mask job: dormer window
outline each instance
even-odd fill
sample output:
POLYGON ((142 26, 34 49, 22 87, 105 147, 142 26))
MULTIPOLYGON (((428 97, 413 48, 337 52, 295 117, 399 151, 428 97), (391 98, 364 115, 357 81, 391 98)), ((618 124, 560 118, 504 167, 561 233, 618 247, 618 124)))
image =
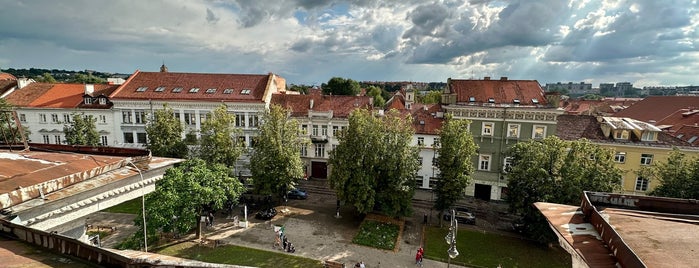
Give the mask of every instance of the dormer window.
POLYGON ((642 133, 641 140, 644 141, 656 141, 657 139, 657 132, 653 131, 645 131, 642 133))
POLYGON ((105 105, 107 103, 107 99, 103 97, 99 98, 99 104, 101 105, 105 105))
POLYGON ((230 88, 226 88, 225 90, 224 88, 223 94, 231 94, 233 91, 234 90, 230 88))
POLYGON ((489 98, 488 101, 490 103, 495 103, 495 99, 493 98, 489 98))
POLYGON ((217 89, 215 88, 211 88, 207 89, 205 93, 210 94, 211 94, 215 93, 217 89))
POLYGON ((688 143, 692 143, 696 141, 698 137, 699 136, 692 136, 688 141, 688 143))
POLYGON ((161 86, 159 87, 158 87, 155 89, 153 90, 156 92, 163 92, 165 89, 165 87, 161 86))
POLYGON ((520 104, 520 100, 518 99, 514 99, 513 102, 515 104, 520 104))
POLYGON ((149 88, 147 87, 140 87, 136 89, 136 92, 144 92, 149 88))
POLYGON ((538 99, 532 99, 532 103, 534 104, 538 104, 539 103, 538 99))
POLYGON ((197 93, 199 90, 199 88, 191 88, 189 91, 189 93, 197 93))
POLYGON ((84 104, 88 104, 88 105, 93 103, 93 99, 90 97, 85 97, 84 100, 84 104))
POLYGON ((240 94, 243 95, 249 95, 251 91, 251 89, 243 89, 240 94))
POLYGON ((470 98, 469 96, 469 102, 475 102, 475 97, 471 96, 470 98))
POLYGON ((618 140, 628 140, 629 138, 629 131, 627 130, 616 130, 614 136, 615 134, 614 138, 618 140))
POLYGON ((181 87, 175 87, 177 88, 173 88, 172 92, 174 93, 178 93, 182 91, 184 89, 181 87))

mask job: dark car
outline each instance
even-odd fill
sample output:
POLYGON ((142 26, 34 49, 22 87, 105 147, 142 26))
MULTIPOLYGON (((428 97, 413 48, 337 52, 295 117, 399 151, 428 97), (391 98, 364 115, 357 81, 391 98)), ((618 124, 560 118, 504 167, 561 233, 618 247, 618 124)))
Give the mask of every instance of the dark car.
POLYGON ((267 208, 269 209, 264 209, 257 212, 255 216, 256 219, 265 220, 269 220, 273 218, 277 215, 277 212, 275 208, 267 208))
POLYGON ((298 189, 299 188, 291 190, 287 193, 287 197, 290 199, 307 199, 308 197, 308 195, 306 191, 302 189, 298 189))
MULTIPOLYGON (((466 208, 458 207, 454 209, 455 213, 456 213, 455 218, 457 222, 462 223, 474 225, 476 224, 476 218, 473 213, 472 213, 466 208)), ((444 212, 443 217, 445 221, 450 221, 452 216, 451 214, 451 210, 448 210, 444 212)))

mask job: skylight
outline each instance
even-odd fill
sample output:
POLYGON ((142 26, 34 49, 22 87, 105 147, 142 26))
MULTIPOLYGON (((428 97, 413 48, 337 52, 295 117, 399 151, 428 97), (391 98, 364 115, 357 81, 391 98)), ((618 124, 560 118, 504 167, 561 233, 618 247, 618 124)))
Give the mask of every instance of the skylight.
POLYGON ((205 93, 210 94, 211 94, 215 93, 217 89, 215 88, 211 88, 207 89, 205 93))
POLYGON ((692 143, 697 140, 698 137, 697 136, 693 136, 687 141, 690 143, 692 143))
POLYGON ((251 89, 243 89, 240 94, 243 95, 249 95, 251 91, 251 89))
POLYGON ((224 88, 223 94, 231 94, 233 91, 234 90, 230 88, 226 88, 225 90, 224 88))
POLYGON ((538 99, 532 99, 532 103, 537 104, 539 103, 538 99))
POLYGON ((518 104, 520 103, 520 100, 519 99, 515 99, 514 98, 513 103, 518 104))
POLYGON ((144 92, 149 88, 147 87, 140 87, 136 89, 136 92, 144 92))
POLYGON ((489 98, 488 101, 490 103, 495 103, 495 99, 493 98, 489 98))
POLYGON ((473 96, 469 97, 469 102, 475 102, 475 97, 471 97, 473 96))
POLYGON ((163 92, 165 89, 165 87, 161 86, 159 87, 158 87, 153 91, 158 92, 163 92))
POLYGON ((199 88, 191 88, 189 91, 189 93, 195 93, 199 91, 199 88))
POLYGON ((175 87, 177 88, 173 88, 172 92, 174 93, 178 93, 182 91, 184 89, 181 87, 175 87))

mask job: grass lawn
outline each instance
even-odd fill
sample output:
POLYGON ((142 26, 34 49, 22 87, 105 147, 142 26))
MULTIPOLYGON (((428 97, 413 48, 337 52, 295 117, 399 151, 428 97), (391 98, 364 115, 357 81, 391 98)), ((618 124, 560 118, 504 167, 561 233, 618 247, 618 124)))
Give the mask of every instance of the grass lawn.
POLYGON ((113 213, 122 213, 135 214, 139 214, 142 208, 142 201, 140 197, 125 202, 120 204, 103 210, 103 211, 113 213))
POLYGON ((157 250, 157 253, 167 255, 196 260, 205 262, 260 267, 262 268, 267 267, 323 267, 320 261, 301 257, 290 254, 262 250, 231 245, 220 246, 216 248, 201 246, 193 242, 185 242, 176 244, 157 250))
POLYGON ((394 250, 400 227, 398 225, 370 220, 365 220, 361 225, 358 234, 353 238, 353 243, 388 250, 394 250))
MULTIPOLYGON (((571 267, 571 258, 569 254, 559 247, 549 248, 528 240, 497 234, 465 229, 459 229, 457 236, 457 247, 459 255, 450 262, 457 264, 476 267, 496 267, 500 264, 504 267, 571 267)), ((425 232, 425 258, 447 262, 447 256, 448 245, 444 240, 449 228, 426 227, 425 232)))

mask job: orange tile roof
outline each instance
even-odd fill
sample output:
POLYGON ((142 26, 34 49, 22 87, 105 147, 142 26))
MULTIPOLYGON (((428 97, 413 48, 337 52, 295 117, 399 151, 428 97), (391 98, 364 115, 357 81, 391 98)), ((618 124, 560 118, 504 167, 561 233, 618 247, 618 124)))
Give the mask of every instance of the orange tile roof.
POLYGON ((674 112, 666 117, 654 123, 657 126, 669 126, 670 132, 673 132, 685 125, 692 125, 699 124, 699 108, 695 108, 693 109, 679 109, 674 112))
POLYGON ((514 100, 519 100, 519 105, 546 105, 547 101, 544 95, 544 91, 536 80, 507 80, 507 77, 500 80, 467 80, 449 79, 448 87, 451 93, 457 94, 456 103, 469 103, 472 96, 475 103, 489 103, 491 98, 493 99, 495 104, 504 104, 511 105, 515 103, 514 100), (537 104, 532 100, 536 100, 537 104))
POLYGON ((0 72, 0 80, 15 80, 16 82, 17 78, 11 74, 3 72, 0 72))
POLYGON ((441 128, 444 118, 437 117, 437 113, 442 111, 441 104, 419 104, 417 103, 412 106, 411 114, 413 118, 413 127, 416 134, 421 134, 438 135, 439 131, 441 128))
MULTIPOLYGON (((257 75, 253 74, 230 74, 196 73, 156 72, 145 72, 137 71, 109 97, 113 99, 141 99, 164 100, 187 100, 222 101, 262 102, 264 94, 274 74, 257 75), (173 89, 179 88, 180 93, 173 89)), ((280 83, 280 77, 275 77, 280 83)))
POLYGON ((652 123, 660 121, 681 109, 699 109, 699 96, 650 96, 613 115, 619 117, 627 117, 643 121, 652 123))
POLYGON ((271 103, 279 105, 292 111, 292 116, 297 117, 307 117, 309 111, 333 111, 333 117, 338 118, 347 118, 352 111, 359 108, 371 109, 370 101, 370 97, 366 96, 354 96, 332 95, 322 95, 319 90, 311 90, 311 93, 307 95, 291 94, 276 93, 272 95, 271 103), (310 107, 313 100, 313 108, 310 107))
POLYGON ((17 86, 17 84, 18 84, 16 80, 0 80, 0 96, 4 94, 11 89, 17 86))
POLYGON ((613 139, 612 134, 605 136, 601 129, 600 123, 595 116, 585 115, 561 115, 557 117, 556 137, 566 140, 576 140, 581 138, 585 138, 591 141, 595 142, 619 144, 629 144, 643 146, 658 146, 662 147, 679 146, 690 146, 690 144, 665 132, 658 132, 657 141, 642 141, 637 137, 632 135, 630 139, 623 141, 613 139))
POLYGON ((17 107, 28 107, 30 103, 34 101, 53 87, 53 84, 45 83, 31 83, 23 88, 12 92, 5 98, 7 102, 17 107))
POLYGON ((676 137, 691 144, 691 146, 699 146, 699 125, 695 124, 693 125, 684 125, 677 129, 673 134, 676 137))
MULTIPOLYGON (((60 108, 74 108, 83 102, 83 97, 85 94, 85 84, 53 84, 53 87, 30 103, 28 106, 31 107, 60 108)), ((111 88, 114 86, 103 84, 94 84, 95 92, 111 88)))

